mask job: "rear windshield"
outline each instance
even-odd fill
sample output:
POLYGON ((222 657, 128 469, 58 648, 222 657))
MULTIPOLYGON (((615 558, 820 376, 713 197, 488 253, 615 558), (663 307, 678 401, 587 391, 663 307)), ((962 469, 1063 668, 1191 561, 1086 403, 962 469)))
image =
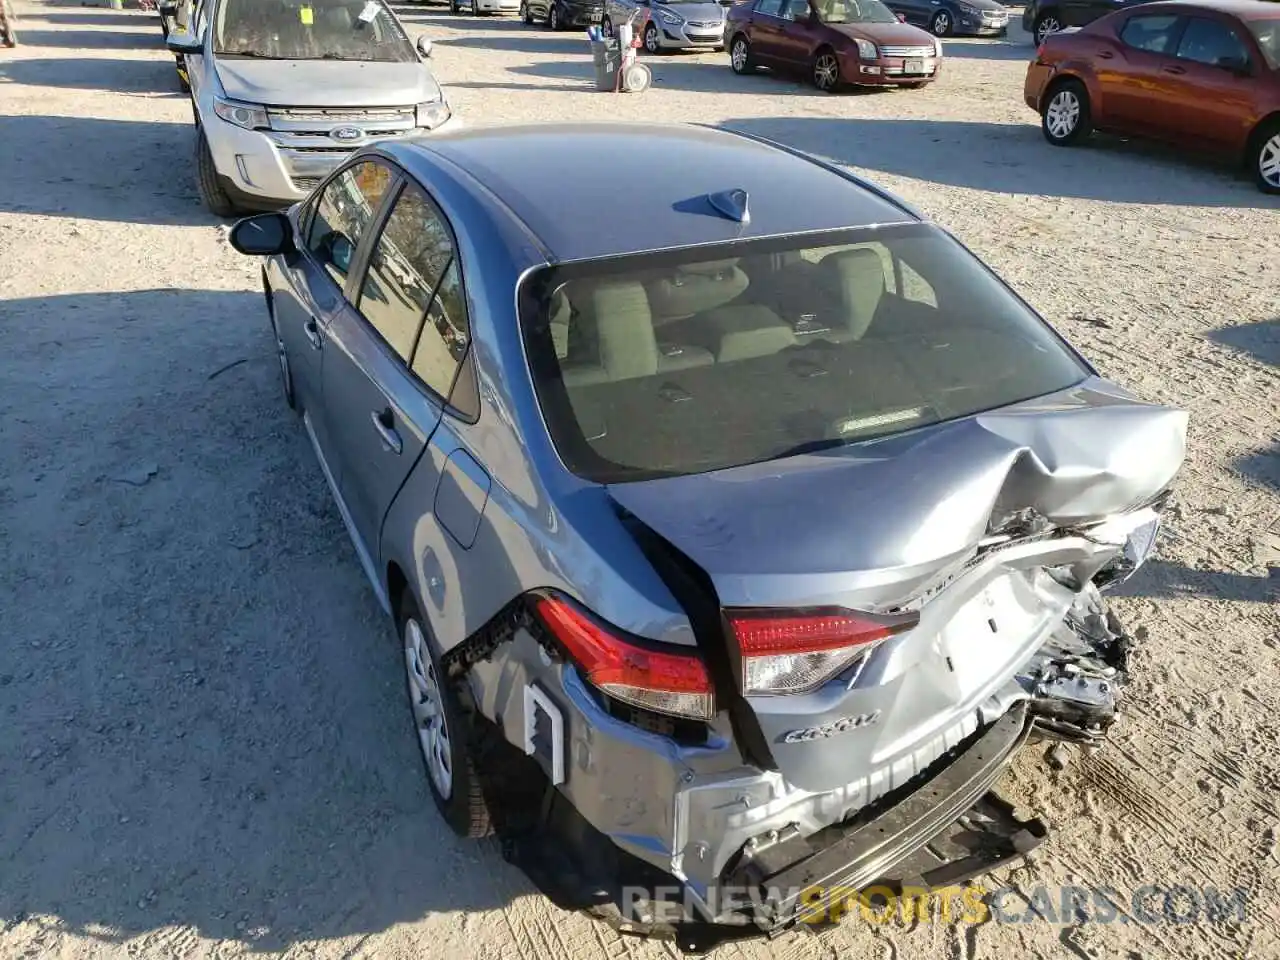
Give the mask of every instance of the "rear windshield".
POLYGON ((1249 29, 1256 39, 1271 69, 1280 69, 1280 17, 1272 19, 1257 19, 1246 21, 1249 29))
POLYGON ((225 0, 218 6, 212 50, 217 55, 266 59, 413 62, 417 57, 404 32, 382 0, 225 0))
POLYGON ((1054 333, 963 247, 934 226, 914 225, 767 241, 550 267, 528 277, 521 292, 522 324, 537 393, 555 445, 570 471, 595 482, 619 482, 708 471, 881 437, 1055 392, 1079 382, 1091 372, 1054 333))

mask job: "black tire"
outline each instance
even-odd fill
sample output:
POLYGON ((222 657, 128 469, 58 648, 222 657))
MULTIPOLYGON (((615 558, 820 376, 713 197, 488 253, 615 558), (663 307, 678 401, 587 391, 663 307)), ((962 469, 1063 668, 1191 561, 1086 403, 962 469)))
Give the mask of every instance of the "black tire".
POLYGON ((264 273, 264 288, 270 325, 277 355, 277 361, 281 376, 282 388, 286 405, 289 410, 297 412, 298 407, 287 354, 284 343, 280 335, 276 319, 273 294, 266 286, 264 273))
POLYGON ((1039 14, 1033 26, 1033 39, 1037 46, 1043 43, 1047 36, 1062 29, 1062 21, 1055 11, 1039 14))
POLYGON ((558 31, 562 29, 562 24, 556 0, 551 0, 548 6, 548 10, 546 18, 546 24, 547 28, 553 31, 558 31))
POLYGON ((534 21, 527 0, 522 0, 519 13, 523 23, 527 26, 533 25, 534 21))
POLYGON ((477 0, 471 0, 470 8, 470 12, 473 17, 480 17, 480 12, 477 0))
POLYGON ((749 40, 743 35, 739 34, 733 38, 729 46, 731 69, 738 75, 749 75, 756 71, 757 66, 751 53, 749 40))
POLYGON ((1052 85, 1043 97, 1041 108, 1042 132, 1049 143, 1056 146, 1069 146, 1086 138, 1092 133, 1092 125, 1088 93, 1081 81, 1068 78, 1052 85), (1058 120, 1054 118, 1055 111, 1059 111, 1058 120))
POLYGON ((614 29, 610 18, 604 17, 602 20, 601 27, 602 35, 607 38, 612 38, 614 35, 614 29))
POLYGON ((663 51, 656 24, 651 22, 646 25, 643 35, 642 42, 647 53, 654 56, 660 55, 663 51))
MULTIPOLYGON (((449 745, 451 789, 446 797, 438 788, 426 756, 425 748, 418 733, 418 723, 413 701, 415 693, 406 669, 406 688, 428 789, 441 816, 456 834, 466 838, 481 838, 492 834, 491 816, 483 795, 481 783, 468 749, 470 724, 453 688, 447 683, 440 683, 441 704, 449 745)), ((408 663, 407 648, 410 623, 416 623, 422 632, 435 676, 442 677, 439 651, 411 592, 406 589, 401 598, 397 615, 397 633, 406 668, 408 663)))
POLYGON ((1280 168, 1271 164, 1280 164, 1280 119, 1275 119, 1259 126, 1251 138, 1248 159, 1258 189, 1267 194, 1280 194, 1280 168), (1264 173, 1264 163, 1268 164, 1264 173))
POLYGON ((829 47, 821 47, 815 52, 810 71, 810 80, 817 89, 823 92, 831 93, 837 91, 840 85, 838 57, 833 49, 829 47), (829 72, 834 69, 834 73, 829 72))
POLYGON ((234 217, 238 211, 234 203, 224 188, 219 177, 206 139, 202 129, 198 129, 195 148, 195 158, 197 186, 201 199, 209 211, 216 216, 226 218, 234 217))
POLYGON ((945 37, 951 35, 954 29, 954 24, 953 15, 947 10, 939 10, 933 16, 930 21, 929 28, 930 32, 939 37, 945 37))

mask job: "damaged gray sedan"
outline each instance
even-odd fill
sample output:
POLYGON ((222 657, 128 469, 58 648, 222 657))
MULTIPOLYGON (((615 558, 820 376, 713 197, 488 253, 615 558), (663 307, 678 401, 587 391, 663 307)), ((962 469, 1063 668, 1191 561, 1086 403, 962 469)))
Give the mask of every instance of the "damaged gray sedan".
POLYGON ((240 221, 231 238, 241 252, 266 255, 262 279, 287 402, 299 411, 371 583, 399 630, 413 722, 436 806, 455 831, 472 836, 497 831, 504 849, 560 906, 589 909, 627 931, 672 937, 686 951, 823 918, 839 891, 952 885, 1023 855, 1047 835, 1040 819, 1019 819, 991 786, 1028 739, 1100 744, 1114 720, 1131 640, 1101 594, 1147 558, 1184 453, 1186 416, 1110 384, 955 238, 871 184, 778 145, 706 128, 591 124, 497 129, 383 143, 360 151, 296 208, 240 221), (575 169, 572 191, 545 191, 575 169))

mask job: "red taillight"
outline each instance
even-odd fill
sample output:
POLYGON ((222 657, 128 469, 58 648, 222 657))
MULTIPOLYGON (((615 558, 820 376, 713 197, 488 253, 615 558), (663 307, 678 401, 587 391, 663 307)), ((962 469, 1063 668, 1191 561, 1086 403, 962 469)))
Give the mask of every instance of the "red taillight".
POLYGON ((825 608, 807 611, 787 611, 768 608, 751 608, 725 611, 741 653, 743 693, 752 694, 779 694, 808 692, 820 686, 864 656, 887 638, 910 629, 919 622, 919 614, 879 615, 837 608, 825 608))
POLYGON ((662 650, 626 639, 613 632, 565 599, 548 595, 536 599, 535 606, 541 619, 594 686, 621 701, 664 713, 707 720, 714 716, 714 699, 711 682, 704 663, 697 654, 662 650))

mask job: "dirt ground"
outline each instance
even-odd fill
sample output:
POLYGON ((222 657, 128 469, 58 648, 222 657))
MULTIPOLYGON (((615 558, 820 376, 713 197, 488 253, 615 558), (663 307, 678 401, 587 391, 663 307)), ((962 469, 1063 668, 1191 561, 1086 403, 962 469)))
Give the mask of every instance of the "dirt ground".
MULTIPOLYGON (((234 253, 193 192, 190 113, 151 14, 18 2, 22 47, 0 51, 0 957, 211 958, 659 958, 669 951, 554 909, 489 844, 455 841, 431 809, 402 697, 399 657, 302 433, 280 400, 254 264, 234 253)), ((1268 561, 1280 540, 1280 285, 1275 276, 1280 205, 1223 169, 1110 139, 1069 151, 1048 148, 1020 97, 1029 41, 951 41, 943 79, 926 91, 826 96, 786 80, 733 77, 722 54, 657 58, 654 90, 627 98, 593 92, 583 39, 524 27, 509 18, 451 18, 438 8, 408 6, 407 21, 436 40, 435 67, 467 122, 618 117, 713 122, 771 136, 843 161, 901 194, 956 232, 1117 381, 1192 412, 1190 450, 1175 514, 1156 560, 1125 589, 1118 609, 1142 634, 1127 716, 1107 750, 1055 772, 1029 751, 1010 773, 1006 792, 1050 818, 1056 832, 1029 864, 987 880, 1014 915, 1061 884, 1104 885, 1118 892, 1114 921, 847 924, 829 933, 719 948, 727 958, 1279 957, 1280 625, 1268 561), (1145 922, 1133 894, 1154 884, 1156 913, 1168 888, 1244 890, 1245 922, 1145 922)), ((630 191, 642 215, 643 184, 630 191)))

